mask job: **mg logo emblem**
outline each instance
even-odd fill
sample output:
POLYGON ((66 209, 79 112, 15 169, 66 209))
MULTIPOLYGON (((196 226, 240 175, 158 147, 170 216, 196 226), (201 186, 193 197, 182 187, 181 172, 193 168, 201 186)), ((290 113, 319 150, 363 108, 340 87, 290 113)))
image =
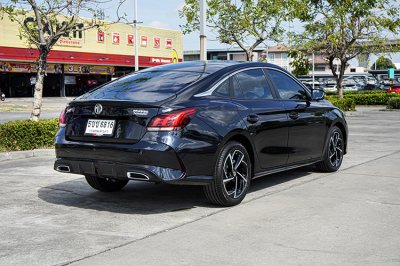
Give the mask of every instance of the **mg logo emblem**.
POLYGON ((103 111, 103 108, 101 104, 96 104, 94 108, 94 113, 98 115, 99 114, 103 111))

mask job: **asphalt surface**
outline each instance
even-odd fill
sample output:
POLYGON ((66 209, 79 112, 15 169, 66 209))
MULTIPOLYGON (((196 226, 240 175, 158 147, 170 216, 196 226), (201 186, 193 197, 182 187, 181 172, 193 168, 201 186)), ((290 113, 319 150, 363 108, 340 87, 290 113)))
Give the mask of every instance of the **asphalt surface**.
MULTIPOLYGON (((4 102, 0 102, 0 124, 10 121, 17 120, 25 120, 30 118, 32 103, 33 105, 33 97, 28 97, 26 98, 7 98, 4 102), (17 110, 24 109, 26 110, 20 111, 1 111, 1 106, 14 106, 17 110)), ((74 98, 68 97, 44 97, 43 100, 41 118, 47 119, 48 118, 57 118, 60 114, 61 110, 63 110, 68 102, 74 98)))
POLYGON ((348 115, 350 132, 349 149, 340 171, 332 174, 320 173, 309 167, 263 177, 253 181, 251 190, 241 205, 231 208, 218 208, 206 203, 200 187, 159 185, 133 182, 120 192, 110 194, 93 191, 81 176, 57 173, 52 170, 53 157, 24 159, 0 162, 0 265, 196 265, 400 265, 400 145, 398 139, 400 124, 400 112, 380 111, 376 109, 362 109, 348 115))

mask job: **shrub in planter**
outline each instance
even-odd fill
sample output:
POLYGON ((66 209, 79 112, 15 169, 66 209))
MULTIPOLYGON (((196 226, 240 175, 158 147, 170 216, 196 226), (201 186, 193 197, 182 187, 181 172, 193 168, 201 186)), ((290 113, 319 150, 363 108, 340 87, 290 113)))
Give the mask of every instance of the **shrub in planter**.
POLYGON ((370 94, 353 94, 345 95, 345 98, 350 99, 351 99, 358 105, 386 105, 389 99, 393 97, 395 97, 395 95, 393 95, 385 93, 374 93, 370 94))
POLYGON ((393 97, 388 100, 387 105, 387 109, 400 109, 400 96, 396 96, 398 97, 393 97))
POLYGON ((49 148, 54 146, 54 137, 58 130, 58 123, 57 119, 45 119, 38 122, 28 121, 30 120, 18 120, 5 123, 0 125, 0 151, 10 151, 29 150, 41 148, 49 148))
POLYGON ((341 99, 336 97, 326 97, 327 101, 328 100, 334 105, 343 111, 354 111, 355 109, 355 104, 354 100, 346 98, 341 99))

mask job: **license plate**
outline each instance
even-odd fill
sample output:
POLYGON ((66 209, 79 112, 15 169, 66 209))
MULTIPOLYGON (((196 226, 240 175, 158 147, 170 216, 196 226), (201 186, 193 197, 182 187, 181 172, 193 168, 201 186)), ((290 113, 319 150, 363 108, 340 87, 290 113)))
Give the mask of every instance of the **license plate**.
POLYGON ((109 120, 93 119, 89 119, 86 126, 85 135, 98 136, 112 136, 113 134, 115 124, 115 120, 109 120))

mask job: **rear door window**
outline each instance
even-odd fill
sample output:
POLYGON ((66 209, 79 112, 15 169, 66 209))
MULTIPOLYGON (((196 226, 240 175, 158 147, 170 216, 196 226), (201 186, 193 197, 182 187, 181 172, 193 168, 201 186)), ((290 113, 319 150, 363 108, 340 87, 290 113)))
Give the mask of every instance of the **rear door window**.
POLYGON ((235 98, 242 99, 252 99, 256 100, 263 99, 273 99, 272 91, 270 87, 267 82, 265 75, 262 69, 251 69, 240 72, 235 75, 235 78, 240 86, 240 92, 238 89, 234 90, 234 94, 235 98))

